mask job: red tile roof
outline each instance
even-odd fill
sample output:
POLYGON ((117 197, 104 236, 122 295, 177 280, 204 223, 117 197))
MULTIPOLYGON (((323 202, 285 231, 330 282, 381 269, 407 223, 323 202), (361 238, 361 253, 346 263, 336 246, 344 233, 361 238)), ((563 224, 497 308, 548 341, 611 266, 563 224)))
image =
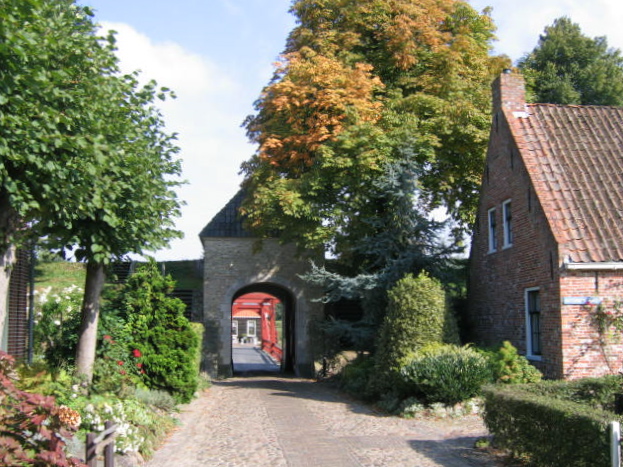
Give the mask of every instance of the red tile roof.
POLYGON ((614 262, 623 261, 623 108, 599 106, 568 106, 545 104, 529 104, 524 106, 524 111, 511 110, 507 105, 504 112, 554 235, 561 247, 561 255, 565 260, 573 262, 614 262))

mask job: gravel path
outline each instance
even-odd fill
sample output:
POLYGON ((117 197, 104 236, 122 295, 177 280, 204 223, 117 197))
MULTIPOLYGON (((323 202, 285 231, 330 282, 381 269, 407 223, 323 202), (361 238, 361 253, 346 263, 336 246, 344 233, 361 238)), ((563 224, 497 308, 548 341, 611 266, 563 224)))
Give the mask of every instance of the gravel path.
POLYGON ((438 467, 498 466, 494 460, 472 448, 477 438, 486 435, 486 430, 478 416, 436 420, 409 420, 386 416, 376 413, 368 407, 345 397, 328 384, 301 379, 286 378, 277 375, 236 378, 214 382, 212 387, 184 408, 180 415, 181 425, 148 463, 148 467, 194 467, 203 466, 310 467, 314 466, 339 467, 359 466, 370 467, 438 467))

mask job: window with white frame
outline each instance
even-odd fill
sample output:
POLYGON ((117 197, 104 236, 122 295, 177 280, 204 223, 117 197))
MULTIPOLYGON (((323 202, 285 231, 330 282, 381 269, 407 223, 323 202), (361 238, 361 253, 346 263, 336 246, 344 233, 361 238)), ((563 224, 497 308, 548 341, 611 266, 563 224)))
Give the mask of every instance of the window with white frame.
POLYGON ((527 352, 527 357, 540 358, 541 354, 541 312, 540 293, 538 288, 526 289, 525 296, 526 322, 527 352))
POLYGON ((496 224, 496 209, 492 208, 488 210, 488 235, 489 233, 488 240, 489 252, 493 252, 497 250, 496 224))
POLYGON ((237 320, 233 320, 232 323, 232 336, 238 336, 238 322, 237 320))
POLYGON ((504 248, 512 246, 513 242, 512 223, 511 200, 507 200, 502 204, 503 224, 503 244, 504 248))
POLYGON ((249 320, 247 324, 247 335, 250 336, 255 337, 256 335, 256 322, 253 320, 249 320))

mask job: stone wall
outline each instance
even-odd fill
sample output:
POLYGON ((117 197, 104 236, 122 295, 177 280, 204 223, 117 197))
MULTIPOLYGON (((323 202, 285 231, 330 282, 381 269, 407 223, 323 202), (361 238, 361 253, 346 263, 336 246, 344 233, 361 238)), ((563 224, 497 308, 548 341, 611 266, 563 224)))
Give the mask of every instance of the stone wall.
POLYGON ((213 377, 231 376, 231 308, 234 297, 243 289, 247 292, 253 290, 262 291, 267 287, 271 288, 291 297, 290 308, 284 312, 293 314, 295 325, 294 335, 292 340, 295 371, 298 375, 308 377, 314 375, 314 343, 311 338, 311 331, 313 320, 322 318, 322 304, 310 300, 320 296, 320 291, 310 287, 298 276, 309 270, 309 258, 300 258, 292 245, 280 245, 276 240, 265 240, 260 250, 256 251, 257 239, 247 238, 202 237, 205 255, 204 262, 204 297, 203 320, 206 329, 203 353, 203 369, 213 377))

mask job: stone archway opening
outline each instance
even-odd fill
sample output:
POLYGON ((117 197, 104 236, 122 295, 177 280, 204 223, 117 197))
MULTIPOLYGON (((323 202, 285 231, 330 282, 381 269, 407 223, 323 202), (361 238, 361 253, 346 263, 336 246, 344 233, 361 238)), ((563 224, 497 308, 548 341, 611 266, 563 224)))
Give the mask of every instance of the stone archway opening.
POLYGON ((282 286, 270 283, 255 283, 242 288, 234 294, 231 306, 231 338, 232 373, 237 375, 273 372, 289 373, 294 372, 296 359, 295 354, 296 331, 295 324, 295 301, 292 293, 282 286))

